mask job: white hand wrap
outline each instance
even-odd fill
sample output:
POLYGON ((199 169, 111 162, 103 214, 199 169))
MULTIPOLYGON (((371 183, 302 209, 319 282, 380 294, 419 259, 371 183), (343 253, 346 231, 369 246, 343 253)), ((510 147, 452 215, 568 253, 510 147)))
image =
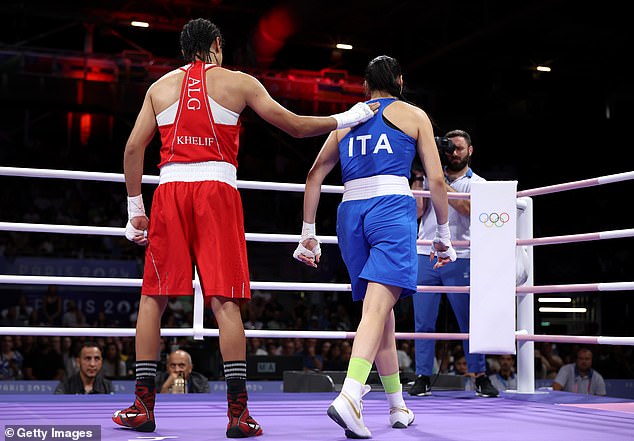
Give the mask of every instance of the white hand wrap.
POLYGON ((125 228, 125 237, 130 241, 134 241, 135 237, 140 235, 146 237, 147 237, 147 231, 136 229, 131 223, 129 219, 128 221, 125 228))
POLYGON ((432 242, 436 256, 440 258, 449 258, 452 262, 456 260, 457 257, 455 249, 452 246, 450 238, 451 237, 450 233, 449 224, 448 222, 444 224, 438 224, 436 231, 435 236, 432 242), (448 248, 444 251, 436 251, 434 245, 436 243, 440 244, 444 247, 448 248))
POLYGON ((292 256, 297 260, 301 260, 298 258, 300 254, 305 256, 309 258, 314 258, 321 254, 320 243, 318 239, 315 234, 315 224, 303 222, 301 237, 298 246, 292 256), (308 239, 314 239, 317 243, 314 248, 310 250, 303 246, 302 242, 308 239))
POLYGON ((347 111, 331 116, 337 121, 337 129, 341 129, 355 126, 368 120, 374 116, 374 113, 366 103, 359 102, 347 111))
POLYGON ((133 219, 131 218, 142 216, 146 216, 142 195, 143 194, 139 194, 139 195, 131 197, 127 196, 127 201, 128 219, 133 219))

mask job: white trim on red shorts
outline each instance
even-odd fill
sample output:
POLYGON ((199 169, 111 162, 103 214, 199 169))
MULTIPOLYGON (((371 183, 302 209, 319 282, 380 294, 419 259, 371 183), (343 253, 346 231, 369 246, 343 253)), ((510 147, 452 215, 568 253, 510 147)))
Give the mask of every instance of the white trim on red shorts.
POLYGON ((189 182, 212 181, 218 181, 226 183, 237 189, 237 170, 235 166, 227 162, 217 161, 209 161, 205 162, 179 163, 170 163, 161 167, 160 172, 159 185, 171 182, 189 182))

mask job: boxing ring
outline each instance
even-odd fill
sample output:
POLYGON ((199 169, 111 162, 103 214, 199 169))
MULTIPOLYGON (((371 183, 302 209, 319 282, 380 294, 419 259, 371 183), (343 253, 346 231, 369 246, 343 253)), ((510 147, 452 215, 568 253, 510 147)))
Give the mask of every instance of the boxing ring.
MULTIPOLYGON (((382 392, 370 392, 364 400, 364 418, 375 439, 403 440, 408 439, 461 440, 490 439, 534 440, 591 439, 631 440, 634 432, 634 402, 618 398, 586 396, 561 392, 535 393, 534 341, 592 344, 634 345, 634 337, 539 335, 534 334, 533 295, 543 293, 597 292, 634 290, 634 282, 627 282, 533 286, 533 247, 537 246, 634 237, 633 229, 537 238, 533 237, 533 196, 633 180, 634 172, 618 174, 517 192, 518 232, 517 246, 526 247, 530 264, 527 281, 516 289, 516 330, 518 390, 514 393, 504 391, 498 399, 477 399, 472 392, 434 390, 433 396, 422 398, 405 397, 407 404, 416 414, 416 422, 405 431, 389 428, 387 406, 382 392)), ((115 440, 150 439, 224 439, 226 404, 224 394, 173 396, 159 395, 156 408, 157 430, 156 434, 140 434, 115 427, 109 418, 113 411, 129 405, 132 396, 123 394, 108 396, 84 396, 0 395, 0 425, 25 424, 56 424, 95 425, 101 427, 101 439, 115 440)), ((291 394, 251 393, 249 407, 264 429, 264 437, 274 440, 307 440, 344 439, 341 429, 326 419, 325 410, 336 393, 295 393, 291 394)), ((142 279, 12 275, 0 275, 0 284, 21 285, 44 285, 140 287, 142 279)), ((29 335, 127 337, 136 335, 133 328, 0 327, 0 335, 29 335)), ((118 182, 124 183, 123 174, 4 167, 0 167, 0 176, 118 182)), ((0 222, 0 231, 123 236, 125 228, 109 227, 0 222)), ((165 337, 192 337, 196 340, 218 336, 218 330, 203 327, 203 297, 196 275, 194 285, 193 327, 189 328, 163 328, 160 334, 165 337)), ((344 292, 352 290, 349 284, 251 281, 251 290, 344 292)), ((350 331, 303 331, 245 330, 247 337, 288 338, 351 339, 355 333, 350 331)), ((303 192, 304 184, 238 181, 238 189, 303 192)), ((397 339, 459 340, 469 338, 467 333, 399 333, 397 339)), ((246 233, 246 241, 297 244, 299 235, 246 233)), ((470 287, 442 287, 445 292, 470 293, 470 287)), ((322 193, 343 193, 343 187, 323 185, 322 193)), ((321 244, 337 244, 336 236, 320 236, 321 244)), ((143 176, 143 184, 158 185, 158 176, 143 176)), ((418 292, 438 292, 438 287, 418 286, 418 292)), ((469 198, 470 194, 450 193, 449 198, 469 198)), ((414 191, 416 197, 428 197, 430 192, 414 191)), ((471 245, 456 240, 455 247, 471 245)))

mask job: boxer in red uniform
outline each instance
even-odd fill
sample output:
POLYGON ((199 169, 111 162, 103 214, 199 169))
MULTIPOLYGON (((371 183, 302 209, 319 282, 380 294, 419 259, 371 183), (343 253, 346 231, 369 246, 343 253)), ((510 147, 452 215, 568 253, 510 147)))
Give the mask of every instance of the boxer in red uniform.
POLYGON ((181 48, 187 65, 164 75, 149 88, 125 148, 124 171, 128 196, 128 220, 125 237, 139 245, 146 246, 144 274, 136 328, 136 396, 133 406, 114 413, 113 420, 119 425, 145 432, 154 431, 155 378, 159 348, 161 318, 170 296, 193 295, 193 265, 198 268, 203 294, 211 306, 219 327, 219 341, 227 385, 228 417, 226 436, 232 438, 262 435, 262 427, 248 414, 246 385, 246 340, 240 313, 240 303, 250 299, 249 274, 247 261, 242 207, 236 177, 241 112, 248 106, 269 123, 295 137, 313 136, 327 133, 337 128, 351 127, 372 117, 378 106, 358 103, 348 111, 327 117, 300 116, 289 111, 272 99, 260 82, 248 74, 222 68, 222 39, 219 29, 208 20, 196 19, 186 24, 181 33, 181 48), (154 194, 150 220, 146 217, 141 191, 144 152, 158 129, 161 137, 160 182, 154 194))

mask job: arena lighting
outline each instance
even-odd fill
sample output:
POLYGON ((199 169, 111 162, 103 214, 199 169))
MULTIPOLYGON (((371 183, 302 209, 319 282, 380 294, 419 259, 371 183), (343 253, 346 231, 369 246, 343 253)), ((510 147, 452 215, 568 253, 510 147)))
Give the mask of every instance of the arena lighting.
POLYGON ((352 50, 353 48, 353 46, 349 44, 345 44, 339 43, 340 44, 336 44, 336 48, 339 49, 348 50, 352 50))
POLYGON ((131 21, 130 24, 131 26, 138 27, 147 28, 149 27, 149 23, 148 22, 140 21, 131 21))
POLYGON ((537 66, 536 69, 537 71, 546 72, 551 72, 551 68, 546 66, 537 66))
POLYGON ((571 303, 572 299, 568 297, 555 298, 545 297, 541 297, 543 298, 538 298, 538 302, 541 303, 571 303))
POLYGON ((551 313, 558 313, 562 312, 567 313, 585 313, 587 312, 587 308, 583 308, 579 307, 580 308, 571 307, 567 308, 565 307, 540 307, 538 312, 551 313))

